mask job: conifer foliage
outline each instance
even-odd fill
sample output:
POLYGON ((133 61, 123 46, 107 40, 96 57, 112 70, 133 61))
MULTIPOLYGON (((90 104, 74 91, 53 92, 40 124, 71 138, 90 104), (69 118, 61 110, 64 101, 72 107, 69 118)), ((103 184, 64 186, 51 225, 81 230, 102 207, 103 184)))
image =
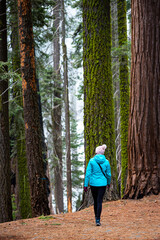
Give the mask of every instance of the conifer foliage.
POLYGON ((6 0, 0 0, 0 7, 0 222, 12 221, 11 191, 11 175, 10 159, 15 163, 16 183, 16 198, 18 209, 17 218, 24 218, 50 214, 50 210, 55 204, 55 213, 67 211, 71 212, 74 207, 78 209, 83 208, 93 203, 90 190, 84 195, 83 204, 81 203, 83 187, 83 175, 90 158, 95 154, 95 149, 98 145, 106 144, 107 148, 105 154, 111 165, 112 177, 110 190, 106 192, 104 200, 118 199, 118 182, 121 183, 121 194, 125 198, 139 198, 152 193, 157 195, 160 191, 159 183, 160 163, 159 159, 160 151, 159 131, 160 107, 159 87, 160 69, 159 63, 160 49, 159 15, 160 9, 159 0, 132 1, 132 11, 129 20, 132 14, 132 57, 130 103, 129 109, 129 77, 128 58, 126 48, 127 44, 126 2, 130 9, 130 0, 114 0, 110 1, 90 0, 37 0, 11 0, 7 1, 8 10, 6 12, 6 0), (84 137, 80 134, 79 116, 83 122, 82 112, 78 117, 78 108, 82 110, 82 100, 84 96, 84 137), (75 49, 74 53, 68 47, 68 38, 72 38, 75 49), (77 94, 81 96, 81 106, 77 106, 77 94), (79 155, 84 144, 85 159, 79 155), (127 171, 127 164, 128 168, 127 188, 125 190, 127 171), (120 153, 117 161, 116 149, 120 153), (111 13, 112 17, 112 35, 111 32, 111 13), (54 204, 52 204, 52 195, 54 195, 54 204), (7 39, 12 41, 7 45, 7 39), (78 78, 84 74, 84 79, 78 78), (41 115, 41 100, 43 119, 41 115), (118 138, 118 147, 115 143, 118 138), (81 89, 77 92, 79 85, 81 89), (119 176, 117 178, 117 167, 119 176), (37 95, 41 93, 41 98, 37 95), (116 108, 114 109, 114 99, 116 108), (70 17, 73 13, 74 17, 70 17))

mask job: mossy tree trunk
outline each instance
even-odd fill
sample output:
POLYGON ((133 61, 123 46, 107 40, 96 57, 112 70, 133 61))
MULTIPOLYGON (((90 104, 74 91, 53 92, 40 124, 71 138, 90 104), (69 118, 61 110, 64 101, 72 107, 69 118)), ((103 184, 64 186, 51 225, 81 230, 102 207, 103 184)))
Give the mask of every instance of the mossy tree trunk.
MULTIPOLYGON (((6 75, 7 69, 5 65, 4 68, 0 70, 0 223, 13 220, 12 219, 12 215, 11 194, 11 181, 10 176, 11 178, 10 157, 10 150, 9 145, 10 147, 9 134, 9 122, 8 101, 8 81, 9 80, 4 77, 6 75)), ((5 63, 7 62, 7 34, 6 13, 6 0, 2 0, 1 2, 0 0, 0 61, 1 61, 5 63)))
POLYGON ((49 206, 48 208, 47 188, 45 179, 45 175, 42 154, 42 145, 40 123, 38 101, 36 82, 35 62, 34 51, 33 31, 31 13, 31 4, 30 0, 18 0, 18 10, 19 26, 20 46, 21 68, 22 79, 23 101, 24 116, 25 126, 26 148, 29 178, 30 186, 31 198, 32 216, 46 215, 50 213, 49 206))
POLYGON ((129 153, 128 172, 127 185, 124 197, 127 198, 141 198, 149 194, 158 194, 160 190, 160 121, 160 46, 160 1, 158 0, 153 1, 149 0, 142 1, 134 0, 132 3, 132 48, 131 81, 130 104, 129 127, 128 149, 129 153))
MULTIPOLYGON (((120 81, 120 125, 121 145, 121 196, 123 196, 126 184, 127 175, 128 159, 127 143, 128 141, 128 128, 129 108, 129 83, 128 62, 128 58, 127 53, 123 53, 122 49, 119 59, 120 67, 120 75, 119 73, 120 81)), ((126 10, 126 0, 117 0, 118 20, 118 31, 119 47, 122 48, 127 44, 127 31, 126 10)))
POLYGON ((115 135, 116 141, 115 139, 116 151, 116 156, 117 168, 118 180, 118 184, 119 192, 120 192, 121 172, 121 150, 120 131, 120 91, 119 72, 119 63, 116 49, 118 49, 118 27, 117 0, 112 0, 111 3, 111 16, 112 24, 111 22, 112 30, 112 66, 113 86, 114 98, 115 118, 115 135))
MULTIPOLYGON (((23 116, 23 108, 22 89, 19 84, 19 79, 14 79, 14 81, 17 81, 13 89, 13 97, 15 98, 13 104, 15 104, 17 108, 16 113, 14 117, 14 123, 13 121, 15 131, 14 133, 16 137, 17 153, 16 160, 17 158, 17 163, 16 165, 18 169, 17 169, 16 173, 18 174, 17 178, 18 182, 16 184, 18 196, 15 198, 19 201, 17 201, 17 207, 19 212, 18 215, 21 218, 27 218, 31 216, 31 204, 30 195, 29 182, 27 164, 26 152, 25 141, 25 127, 22 121, 24 117, 23 116)), ((20 56, 18 28, 18 15, 17 0, 14 0, 10 6, 11 10, 12 24, 11 22, 12 36, 11 40, 12 54, 12 63, 13 71, 14 71, 20 74, 20 56)))
POLYGON ((83 49, 84 53, 83 57, 84 77, 84 120, 85 142, 85 160, 87 165, 90 158, 94 155, 96 146, 103 144, 107 144, 106 155, 107 159, 110 161, 112 172, 112 177, 111 198, 115 198, 117 195, 117 182, 115 150, 115 140, 114 117, 113 91, 112 86, 111 59, 111 30, 110 7, 110 1, 88 0, 83 0, 83 23, 84 27, 83 38, 83 49))

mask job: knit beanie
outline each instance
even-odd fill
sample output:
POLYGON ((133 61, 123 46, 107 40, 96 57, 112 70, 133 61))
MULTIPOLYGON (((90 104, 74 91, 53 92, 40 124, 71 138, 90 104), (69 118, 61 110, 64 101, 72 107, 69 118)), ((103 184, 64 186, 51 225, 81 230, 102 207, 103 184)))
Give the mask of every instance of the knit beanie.
POLYGON ((104 144, 101 146, 96 147, 95 153, 100 154, 104 154, 105 150, 107 146, 104 144))

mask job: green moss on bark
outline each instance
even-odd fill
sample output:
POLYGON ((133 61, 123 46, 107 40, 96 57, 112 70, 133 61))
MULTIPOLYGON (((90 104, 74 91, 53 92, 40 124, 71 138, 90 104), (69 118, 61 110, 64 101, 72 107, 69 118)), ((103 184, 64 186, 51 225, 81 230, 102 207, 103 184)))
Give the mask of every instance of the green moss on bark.
POLYGON ((115 147, 114 113, 113 94, 112 85, 111 62, 111 30, 110 7, 110 1, 88 0, 83 0, 83 13, 84 31, 83 35, 84 53, 83 57, 84 67, 84 108, 85 152, 86 166, 90 158, 94 155, 96 146, 103 144, 107 144, 106 156, 109 160, 111 165, 113 179, 114 178, 116 182, 116 170, 115 147))
POLYGON ((18 182, 19 189, 20 211, 21 218, 26 219, 24 218, 28 218, 32 216, 31 205, 30 193, 29 182, 27 166, 27 164, 26 153, 25 148, 24 131, 22 131, 22 135, 20 137, 20 133, 17 137, 17 146, 18 170, 18 178, 19 184, 18 182))
MULTIPOLYGON (((120 111, 121 123, 120 127, 121 137, 121 197, 123 197, 124 192, 125 188, 127 175, 128 159, 128 153, 127 149, 128 139, 128 128, 129 108, 129 84, 128 63, 128 57, 126 54, 122 54, 119 58, 120 66, 120 111)), ((118 13, 118 29, 119 43, 119 47, 121 47, 126 44, 127 40, 127 32, 126 11, 126 1, 124 0, 119 0, 117 1, 118 13)))
MULTIPOLYGON (((16 159, 17 157, 17 165, 18 169, 17 173, 18 177, 17 176, 18 181, 17 185, 18 191, 19 206, 17 206, 19 211, 18 215, 22 218, 24 219, 32 216, 31 209, 31 204, 30 193, 29 182, 27 164, 26 152, 25 139, 25 132, 23 112, 22 88, 19 84, 15 84, 13 90, 13 96, 15 99, 13 103, 16 108, 16 110, 13 117, 14 119, 13 128, 15 128, 14 133, 14 138, 16 135, 16 142, 15 140, 17 154, 16 159)), ((11 13, 13 21, 11 26, 12 32, 11 47, 12 45, 12 63, 13 71, 14 71, 20 74, 20 70, 17 72, 17 68, 18 69, 20 69, 20 53, 19 45, 18 20, 18 9, 14 2, 10 5, 11 11, 11 13)), ((17 79, 14 79, 15 82, 18 82, 17 79)))

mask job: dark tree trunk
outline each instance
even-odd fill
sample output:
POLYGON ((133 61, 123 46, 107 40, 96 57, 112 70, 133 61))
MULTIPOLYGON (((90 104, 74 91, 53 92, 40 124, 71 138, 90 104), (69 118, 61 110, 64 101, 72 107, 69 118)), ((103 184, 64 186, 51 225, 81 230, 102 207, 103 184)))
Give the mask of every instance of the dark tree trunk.
POLYGON ((30 1, 26 0, 18 0, 19 29, 20 41, 21 70, 22 74, 23 105, 24 111, 25 130, 26 142, 26 149, 28 168, 30 185, 31 197, 31 202, 32 212, 33 216, 46 215, 50 213, 48 205, 47 192, 47 188, 45 175, 42 154, 42 145, 40 123, 38 101, 36 82, 35 63, 34 51, 33 36, 33 32, 31 14, 31 5, 30 1))
POLYGON ((134 0, 132 3, 132 54, 131 77, 130 109, 129 126, 129 135, 128 144, 129 156, 128 173, 127 186, 124 198, 140 198, 149 194, 158 194, 160 191, 160 24, 160 1, 158 0, 153 1, 149 0, 142 1, 134 0))
POLYGON ((54 64, 54 105, 52 117, 53 129, 53 133, 54 155, 54 176, 55 182, 54 181, 55 193, 56 213, 62 212, 64 211, 63 194, 63 184, 62 177, 63 179, 62 168, 63 167, 62 160, 62 128, 61 124, 62 106, 62 98, 61 94, 62 90, 60 72, 60 45, 59 41, 60 36, 59 36, 60 14, 61 2, 62 1, 58 0, 55 2, 56 6, 54 8, 54 26, 56 34, 55 34, 53 42, 54 50, 54 60, 53 58, 54 64))
MULTIPOLYGON (((16 185, 16 197, 17 209, 16 218, 27 218, 31 216, 31 206, 30 195, 29 182, 27 164, 26 152, 25 137, 25 128, 23 122, 20 125, 20 120, 19 122, 20 116, 23 120, 23 110, 21 110, 23 106, 22 91, 22 87, 20 87, 18 83, 14 85, 13 90, 13 95, 14 101, 10 104, 14 104, 18 106, 19 110, 15 112, 18 114, 14 115, 13 124, 13 128, 15 129, 13 138, 15 139, 15 144, 17 145, 16 149, 17 154, 16 159, 17 163, 16 164, 17 169, 16 170, 16 180, 17 178, 16 185)), ((18 23, 18 13, 17 0, 14 0, 10 5, 12 21, 11 24, 12 33, 11 36, 12 58, 12 67, 15 72, 20 74, 20 51, 19 46, 18 23)), ((20 79, 14 79, 14 81, 18 81, 20 79)))
MULTIPOLYGON (((10 157, 10 150, 9 145, 10 147, 9 138, 9 124, 8 103, 8 79, 4 78, 4 74, 7 72, 7 68, 4 67, 4 70, 0 69, 0 223, 13 220, 12 219, 12 215, 11 194, 11 181, 10 176, 11 178, 10 157)), ((0 61, 7 62, 7 35, 6 14, 6 0, 2 0, 1 2, 0 0, 0 61)))

